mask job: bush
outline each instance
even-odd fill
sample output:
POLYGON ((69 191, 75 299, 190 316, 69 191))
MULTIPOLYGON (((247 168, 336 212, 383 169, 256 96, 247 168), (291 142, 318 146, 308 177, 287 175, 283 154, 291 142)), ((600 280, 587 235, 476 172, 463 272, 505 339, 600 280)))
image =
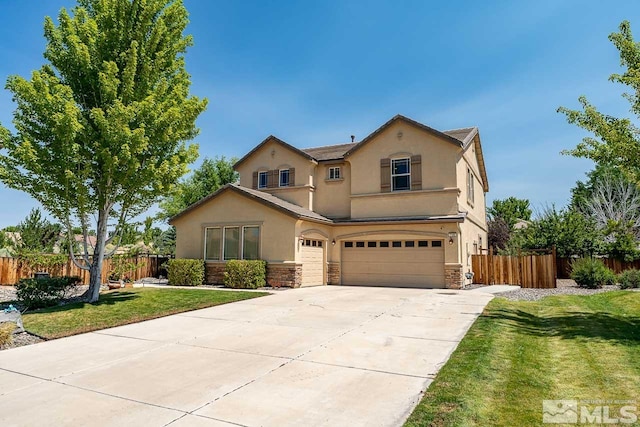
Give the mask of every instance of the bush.
POLYGON ((608 268, 604 264, 601 260, 590 258, 584 258, 576 260, 572 264, 572 269, 571 278, 576 281, 577 285, 580 287, 593 289, 602 287, 604 285, 610 285, 615 284, 616 278, 615 274, 608 268))
POLYGON ((5 322, 0 324, 0 349, 6 347, 10 346, 13 342, 13 333, 16 328, 15 323, 11 322, 5 322))
POLYGON ((166 265, 169 285, 184 286, 198 286, 204 284, 205 270, 204 261, 197 259, 170 259, 166 265))
POLYGON ((73 276, 62 276, 64 277, 37 278, 21 279, 16 286, 16 292, 18 301, 27 309, 37 309, 56 305, 66 297, 71 288, 80 282, 80 278, 73 276))
POLYGON ((619 276, 620 287, 623 289, 640 288, 640 270, 634 269, 623 271, 619 276))
POLYGON ((255 289, 265 286, 266 282, 266 262, 261 260, 232 260, 227 262, 224 274, 224 283, 227 287, 239 289, 255 289))

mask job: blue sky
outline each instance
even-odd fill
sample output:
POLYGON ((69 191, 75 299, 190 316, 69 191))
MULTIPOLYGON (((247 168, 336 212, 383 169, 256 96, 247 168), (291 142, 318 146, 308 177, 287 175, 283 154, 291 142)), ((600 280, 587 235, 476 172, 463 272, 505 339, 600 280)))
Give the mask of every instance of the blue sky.
MULTIPOLYGON (((195 46, 187 54, 187 67, 193 78, 192 93, 209 99, 209 109, 198 119, 201 158, 219 155, 240 157, 271 133, 300 148, 346 142, 352 133, 360 140, 398 112, 440 130, 470 126, 479 126, 489 177, 488 205, 493 199, 514 196, 529 199, 535 208, 552 203, 564 207, 574 183, 593 167, 589 161, 560 155, 560 150, 573 147, 587 133, 571 125, 556 110, 558 106, 578 107, 577 97, 584 94, 606 114, 630 116, 628 105, 620 96, 624 88, 607 81, 611 73, 620 71, 618 53, 606 37, 626 18, 640 35, 640 2, 630 1, 455 1, 233 1, 184 0, 192 19, 187 31, 194 36, 195 46)), ((56 16, 60 8, 74 5, 70 0, 0 0, 0 81, 12 74, 27 76, 43 63, 44 40, 42 30, 44 15, 56 16)), ((0 227, 18 223, 37 203, 24 193, 0 186, 0 227)), ((9 92, 0 90, 0 124, 9 125, 14 108, 9 92)))

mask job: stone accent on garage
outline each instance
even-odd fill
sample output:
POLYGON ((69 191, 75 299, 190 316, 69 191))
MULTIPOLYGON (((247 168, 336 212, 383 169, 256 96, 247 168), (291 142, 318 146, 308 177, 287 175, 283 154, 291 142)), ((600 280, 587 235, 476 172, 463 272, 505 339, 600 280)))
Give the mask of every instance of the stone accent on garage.
POLYGON ((445 287, 449 289, 463 289, 465 286, 465 281, 463 273, 463 268, 461 264, 445 264, 445 287))
POLYGON ((269 286, 276 287, 288 287, 297 288, 301 286, 302 280, 302 264, 286 263, 267 263, 267 275, 266 279, 269 286))
POLYGON ((340 262, 329 262, 327 266, 327 284, 332 285, 339 285, 341 280, 340 269, 340 262))
POLYGON ((213 284, 220 285, 224 284, 224 275, 226 263, 222 262, 206 262, 205 283, 209 284, 213 284))

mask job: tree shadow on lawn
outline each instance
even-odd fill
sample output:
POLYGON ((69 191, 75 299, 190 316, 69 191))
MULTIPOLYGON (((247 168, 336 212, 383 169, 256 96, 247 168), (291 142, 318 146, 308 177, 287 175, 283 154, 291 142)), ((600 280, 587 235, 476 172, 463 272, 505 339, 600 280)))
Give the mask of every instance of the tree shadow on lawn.
POLYGON ((97 306, 101 306, 114 305, 118 303, 133 300, 141 297, 137 293, 129 291, 112 291, 112 292, 101 294, 99 300, 94 303, 89 303, 80 301, 72 302, 62 305, 35 310, 26 312, 27 314, 36 313, 44 313, 61 312, 85 307, 86 305, 97 306))
POLYGON ((612 341, 628 345, 640 345, 640 317, 632 316, 614 315, 602 312, 574 312, 555 315, 551 314, 542 316, 538 316, 522 310, 497 309, 484 316, 507 324, 516 325, 518 330, 534 336, 545 337, 560 337, 564 339, 591 339, 612 341))

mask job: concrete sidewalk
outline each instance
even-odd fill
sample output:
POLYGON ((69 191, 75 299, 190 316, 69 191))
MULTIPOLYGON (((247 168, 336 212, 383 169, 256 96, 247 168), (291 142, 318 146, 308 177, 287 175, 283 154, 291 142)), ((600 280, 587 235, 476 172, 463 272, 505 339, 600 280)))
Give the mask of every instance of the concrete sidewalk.
POLYGON ((443 290, 337 287, 330 286, 292 290, 256 299, 229 304, 0 352, 0 426, 80 425, 107 426, 141 425, 150 426, 313 426, 317 425, 382 426, 402 425, 435 375, 492 296, 488 293, 443 290))

